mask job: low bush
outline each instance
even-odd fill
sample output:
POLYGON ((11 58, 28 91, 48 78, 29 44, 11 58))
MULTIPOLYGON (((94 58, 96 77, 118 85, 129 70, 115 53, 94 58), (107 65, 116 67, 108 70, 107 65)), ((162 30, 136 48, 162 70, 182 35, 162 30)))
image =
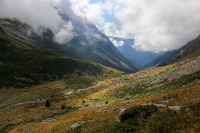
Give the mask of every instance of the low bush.
POLYGON ((158 114, 156 118, 151 122, 149 124, 149 129, 151 132, 158 133, 174 133, 176 132, 176 128, 175 127, 179 125, 177 124, 181 121, 179 121, 179 117, 177 117, 177 113, 173 110, 168 110, 163 112, 162 112, 158 114))
POLYGON ((127 109, 121 114, 120 119, 122 123, 120 123, 116 124, 107 131, 109 133, 114 133, 112 132, 118 133, 122 133, 137 132, 141 131, 149 122, 151 120, 152 114, 153 114, 159 109, 155 106, 153 105, 139 105, 141 106, 137 106, 131 107, 127 109))
POLYGON ((132 133, 136 132, 140 130, 140 128, 129 123, 120 123, 122 124, 117 124, 115 125, 108 131, 105 133, 132 133))
POLYGON ((50 99, 47 99, 45 105, 46 107, 50 107, 51 105, 50 101, 48 100, 50 99))
POLYGON ((182 107, 181 111, 179 112, 177 112, 173 110, 167 110, 157 113, 155 118, 148 124, 148 127, 145 127, 149 130, 145 132, 162 133, 170 133, 185 132, 183 133, 190 132, 200 132, 199 123, 200 125, 200 102, 197 103, 189 105, 189 107, 182 107))
POLYGON ((156 106, 152 105, 139 105, 141 106, 137 106, 131 107, 127 109, 121 114, 120 118, 121 122, 129 121, 131 123, 135 125, 140 125, 140 126, 145 124, 148 120, 149 118, 150 120, 151 114, 152 114, 159 109, 156 106))

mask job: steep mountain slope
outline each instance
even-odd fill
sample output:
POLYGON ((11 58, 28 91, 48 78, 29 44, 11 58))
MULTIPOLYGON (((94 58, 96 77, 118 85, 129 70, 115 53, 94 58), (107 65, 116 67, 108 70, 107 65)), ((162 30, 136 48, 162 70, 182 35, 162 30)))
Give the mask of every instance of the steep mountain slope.
POLYGON ((178 50, 176 55, 174 55, 170 61, 170 63, 178 62, 181 61, 185 60, 199 56, 200 56, 200 34, 196 39, 192 40, 178 50))
POLYGON ((178 51, 176 50, 172 51, 168 51, 166 52, 162 55, 158 57, 154 60, 150 62, 144 66, 142 67, 146 68, 154 66, 163 66, 169 64, 169 62, 172 58, 173 56, 177 54, 178 51))
MULTIPOLYGON (((43 48, 51 49, 63 54, 76 58, 81 59, 85 59, 100 63, 107 66, 112 67, 117 69, 128 73, 133 72, 137 70, 131 62, 121 54, 108 38, 103 34, 93 25, 86 22, 84 24, 82 21, 74 20, 72 21, 75 26, 75 27, 74 31, 76 35, 73 39, 66 43, 60 44, 56 43, 54 39, 54 34, 51 30, 47 29, 41 27, 40 32, 39 34, 35 32, 34 31, 30 26, 18 21, 19 20, 12 20, 6 19, 2 20, 1 19, 0 25, 5 32, 11 36, 30 45, 38 47, 43 48)), ((63 19, 69 20, 67 19, 73 20, 64 15, 63 19)))
POLYGON ((168 51, 162 55, 146 65, 145 64, 145 68, 153 66, 161 66, 177 62, 185 60, 196 57, 200 55, 200 37, 199 35, 196 39, 192 40, 185 45, 179 49, 178 50, 168 51))
MULTIPOLYGON (((89 76, 98 77, 102 77, 106 76, 108 71, 111 74, 120 73, 113 69, 105 67, 99 64, 88 61, 79 60, 64 56, 55 52, 51 50, 43 50, 39 48, 32 45, 26 45, 25 43, 17 41, 17 40, 2 32, 3 31, 1 28, 0 35, 0 76, 0 88, 19 88, 33 85, 42 84, 46 82, 62 79, 64 77, 89 76)), ((22 40, 25 42, 29 42, 32 44, 36 44, 36 42, 30 42, 33 40, 22 40)))
POLYGON ((134 39, 127 39, 116 37, 110 37, 109 35, 109 38, 111 38, 119 42, 119 41, 123 41, 124 45, 122 46, 118 46, 117 49, 127 58, 132 61, 132 63, 138 67, 138 68, 142 68, 142 66, 143 66, 160 56, 163 53, 156 53, 144 51, 138 51, 130 46, 133 45, 134 45, 134 39))

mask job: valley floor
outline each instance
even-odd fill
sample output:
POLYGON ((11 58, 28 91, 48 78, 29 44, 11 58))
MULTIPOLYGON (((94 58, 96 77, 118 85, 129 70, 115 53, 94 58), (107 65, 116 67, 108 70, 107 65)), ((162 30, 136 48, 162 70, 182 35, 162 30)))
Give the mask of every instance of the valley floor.
POLYGON ((95 79, 93 86, 85 88, 73 88, 75 84, 79 84, 79 79, 73 79, 77 82, 72 83, 68 83, 66 79, 60 80, 26 88, 10 90, 6 89, 0 89, 0 133, 8 132, 12 133, 21 132, 70 132, 81 132, 85 133, 92 132, 126 132, 128 129, 124 131, 118 129, 125 128, 127 123, 124 124, 119 122, 118 116, 119 112, 133 106, 150 104, 158 107, 160 111, 155 113, 147 124, 137 128, 137 132, 182 132, 189 132, 193 133, 200 132, 200 109, 200 57, 163 67, 145 69, 133 74, 125 75, 118 77, 99 81, 99 79, 95 79), (45 104, 45 103, 48 98, 52 106, 46 108, 45 104), (169 123, 165 123, 167 119, 172 125, 168 126, 169 123), (176 125, 173 122, 182 123, 176 125), (169 110, 175 111, 171 113, 169 110), (169 119, 173 117, 173 120, 169 119))

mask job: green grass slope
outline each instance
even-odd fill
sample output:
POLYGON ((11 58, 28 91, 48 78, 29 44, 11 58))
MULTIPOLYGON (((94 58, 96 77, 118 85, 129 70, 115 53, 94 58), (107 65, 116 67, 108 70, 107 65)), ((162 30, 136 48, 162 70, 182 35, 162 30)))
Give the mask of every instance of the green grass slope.
POLYGON ((76 76, 91 75, 96 77, 105 76, 109 70, 111 75, 119 74, 120 72, 110 68, 102 66, 102 65, 88 61, 78 60, 61 55, 54 52, 53 51, 43 50, 39 48, 30 47, 27 45, 18 41, 7 35, 0 31, 0 84, 0 88, 19 88, 32 85, 41 84, 45 82, 52 81, 66 77, 72 77, 74 73, 76 76))

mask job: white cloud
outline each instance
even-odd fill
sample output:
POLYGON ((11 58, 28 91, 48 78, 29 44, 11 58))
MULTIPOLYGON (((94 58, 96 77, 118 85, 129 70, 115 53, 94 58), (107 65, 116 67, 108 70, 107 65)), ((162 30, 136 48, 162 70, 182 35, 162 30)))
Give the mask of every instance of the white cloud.
MULTIPOLYGON (((67 30, 63 26, 69 23, 63 20, 58 14, 57 10, 61 11, 70 16, 71 18, 76 19, 76 15, 83 17, 87 21, 91 22, 101 29, 103 24, 104 26, 105 34, 109 36, 124 37, 129 37, 134 35, 135 42, 133 47, 139 50, 159 52, 160 51, 172 50, 180 47, 185 44, 199 35, 200 31, 199 22, 200 24, 200 16, 199 12, 200 6, 200 0, 150 0, 99 0, 95 2, 89 2, 92 0, 57 0, 0 0, 0 17, 8 17, 12 18, 15 17, 19 19, 32 25, 36 29, 41 25, 51 29, 54 33, 59 34, 62 30, 60 29, 67 30), (105 17, 104 19, 106 13, 113 16, 112 20, 107 21, 105 17), (56 7, 57 9, 53 8, 56 7)), ((72 36, 74 34, 71 30, 72 36)), ((70 34, 70 30, 68 30, 70 34)))
POLYGON ((107 0, 106 2, 102 2, 102 1, 90 4, 88 0, 83 0, 83 2, 78 0, 71 0, 73 4, 73 8, 77 14, 81 16, 86 18, 95 24, 99 27, 101 27, 102 23, 106 23, 105 26, 105 34, 109 36, 124 37, 129 37, 134 35, 135 39, 135 43, 133 47, 139 50, 150 51, 156 52, 161 51, 172 50, 180 47, 196 37, 197 37, 200 32, 200 26, 199 28, 200 18, 200 14, 198 13, 200 8, 200 0, 166 0, 150 0, 152 1, 144 0, 107 0), (113 15, 113 20, 107 23, 103 17, 104 12, 113 15))
POLYGON ((107 36, 115 37, 124 38, 131 38, 132 36, 127 34, 123 31, 118 29, 115 24, 116 23, 113 23, 109 22, 105 24, 105 30, 104 31, 107 36))
POLYGON ((3 18, 17 18, 21 20, 23 22, 25 22, 32 25, 35 30, 40 26, 42 26, 50 28, 54 31, 58 28, 59 24, 62 23, 62 19, 59 16, 57 10, 54 9, 50 4, 51 4, 49 1, 45 0, 5 0, 1 0, 0 3, 0 17, 3 18))
POLYGON ((120 29, 124 31, 128 34, 135 34, 135 43, 133 47, 139 50, 159 52, 158 51, 172 50, 180 47, 196 37, 197 37, 200 32, 200 26, 199 28, 200 19, 200 15, 198 12, 200 8, 200 0, 170 0, 166 1, 162 0, 154 0, 150 1, 140 0, 141 1, 135 0, 117 0, 115 4, 123 5, 123 8, 117 11, 113 14, 118 24, 120 29))
POLYGON ((74 28, 72 24, 72 22, 68 22, 68 23, 64 25, 62 29, 60 29, 60 31, 56 34, 54 40, 55 38, 55 41, 61 44, 65 44, 63 43, 70 41, 72 38, 73 40, 73 38, 76 34, 77 33, 73 32, 74 28))
POLYGON ((114 38, 109 38, 112 43, 117 47, 125 45, 124 44, 124 42, 123 41, 119 41, 112 39, 114 38))
POLYGON ((63 40, 69 41, 69 39, 73 37, 74 33, 72 30, 72 25, 66 21, 61 18, 58 12, 59 11, 60 12, 67 13, 73 16, 70 6, 71 6, 68 0, 0 0, 0 18, 16 18, 20 20, 25 23, 30 24, 36 32, 38 31, 39 27, 42 27, 51 29, 54 33, 56 35, 55 40, 59 43, 64 43, 63 40), (66 39, 63 38, 66 37, 66 39))
POLYGON ((98 27, 101 28, 101 24, 102 25, 106 22, 104 17, 103 16, 105 13, 112 14, 114 6, 113 1, 114 0, 109 0, 103 1, 105 0, 100 0, 90 3, 90 0, 70 0, 71 4, 72 2, 72 7, 71 7, 76 15, 80 16, 84 18, 88 21, 92 22, 94 24, 98 27))
POLYGON ((101 16, 103 12, 103 7, 101 3, 98 3, 90 4, 88 0, 70 0, 72 4, 72 8, 76 15, 80 16, 86 19, 95 24, 99 25, 99 24, 104 22, 103 18, 101 16))

